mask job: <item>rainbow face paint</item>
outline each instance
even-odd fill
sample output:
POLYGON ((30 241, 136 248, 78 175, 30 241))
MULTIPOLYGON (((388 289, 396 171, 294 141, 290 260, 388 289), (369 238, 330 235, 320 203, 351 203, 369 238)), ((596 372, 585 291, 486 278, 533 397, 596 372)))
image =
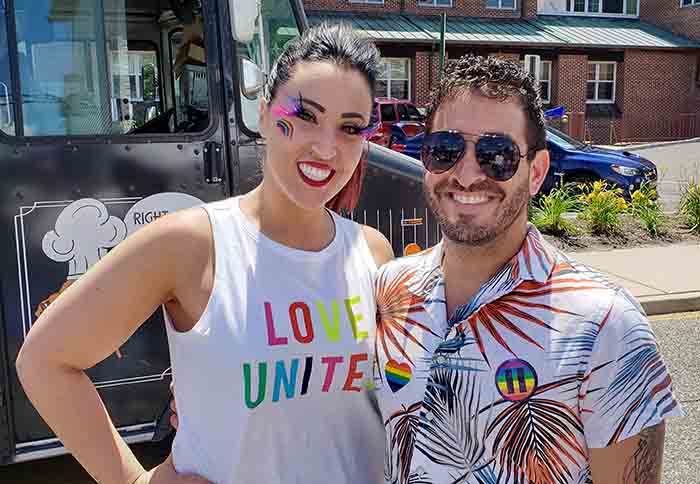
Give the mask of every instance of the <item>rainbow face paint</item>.
POLYGON ((290 121, 283 119, 279 119, 275 122, 277 127, 283 136, 291 138, 293 135, 294 128, 290 121))

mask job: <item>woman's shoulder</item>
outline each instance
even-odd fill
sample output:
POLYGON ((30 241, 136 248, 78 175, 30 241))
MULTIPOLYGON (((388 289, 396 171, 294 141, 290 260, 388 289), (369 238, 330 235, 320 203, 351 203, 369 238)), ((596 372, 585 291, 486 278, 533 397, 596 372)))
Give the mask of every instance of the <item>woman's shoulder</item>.
POLYGON ((371 226, 361 225, 361 229, 374 260, 378 267, 394 259, 394 254, 392 246, 385 236, 379 231, 371 226))
POLYGON ((179 269, 177 273, 184 271, 189 273, 198 267, 204 267, 209 263, 213 245, 213 237, 208 215, 202 206, 180 210, 167 214, 143 228, 137 234, 142 240, 140 246, 149 248, 149 252, 166 264, 172 264, 179 269))
POLYGON ((345 224, 348 229, 355 233, 361 233, 374 260, 377 268, 394 258, 393 250, 391 245, 384 235, 378 230, 370 226, 362 224, 335 214, 335 220, 341 224, 345 224))

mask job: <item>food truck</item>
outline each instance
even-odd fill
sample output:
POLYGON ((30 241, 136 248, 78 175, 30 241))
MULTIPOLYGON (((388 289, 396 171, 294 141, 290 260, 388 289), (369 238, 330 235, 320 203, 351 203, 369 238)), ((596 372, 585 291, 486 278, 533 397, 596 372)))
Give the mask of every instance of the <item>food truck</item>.
MULTIPOLYGON (((148 223, 170 212, 247 192, 260 181, 260 158, 264 144, 257 131, 258 105, 266 73, 286 44, 308 25, 301 0, 0 0, 0 199, 0 431, 0 465, 59 455, 65 451, 23 393, 15 372, 15 360, 29 330, 38 317, 58 296, 112 248, 148 223)), ((146 441, 164 435, 171 372, 162 311, 157 311, 118 351, 88 371, 121 434, 130 442, 146 441)), ((424 204, 421 189, 422 169, 416 161, 378 146, 370 146, 366 183, 359 208, 345 215, 383 231, 399 255, 435 244, 440 232, 424 204)))

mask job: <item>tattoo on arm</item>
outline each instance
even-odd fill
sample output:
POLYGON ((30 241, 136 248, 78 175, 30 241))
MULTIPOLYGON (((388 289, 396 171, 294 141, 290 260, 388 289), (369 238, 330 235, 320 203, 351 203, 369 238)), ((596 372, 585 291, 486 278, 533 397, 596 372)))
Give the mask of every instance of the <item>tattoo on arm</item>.
POLYGON ((640 439, 637 448, 625 467, 623 477, 623 484, 655 484, 661 482, 661 469, 664 438, 664 433, 660 431, 659 426, 655 426, 643 430, 639 435, 640 439))

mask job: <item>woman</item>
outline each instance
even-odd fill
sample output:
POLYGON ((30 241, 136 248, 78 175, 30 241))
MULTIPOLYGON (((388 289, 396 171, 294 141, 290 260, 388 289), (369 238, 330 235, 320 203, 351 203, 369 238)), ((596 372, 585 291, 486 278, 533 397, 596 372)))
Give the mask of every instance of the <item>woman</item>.
POLYGON ((260 111, 260 131, 268 141, 261 185, 246 195, 166 216, 127 239, 53 303, 34 325, 18 358, 17 369, 27 394, 62 442, 99 483, 203 482, 173 475, 165 466, 146 473, 117 432, 85 371, 115 351, 155 309, 164 304, 180 425, 173 447, 173 461, 178 472, 196 474, 218 484, 257 482, 303 482, 364 483, 382 481, 383 429, 369 395, 363 388, 371 379, 370 339, 374 313, 373 274, 377 266, 391 258, 391 247, 380 233, 342 218, 326 208, 352 207, 357 201, 363 173, 361 158, 368 134, 378 58, 377 48, 345 27, 319 26, 290 44, 272 69, 260 111))

